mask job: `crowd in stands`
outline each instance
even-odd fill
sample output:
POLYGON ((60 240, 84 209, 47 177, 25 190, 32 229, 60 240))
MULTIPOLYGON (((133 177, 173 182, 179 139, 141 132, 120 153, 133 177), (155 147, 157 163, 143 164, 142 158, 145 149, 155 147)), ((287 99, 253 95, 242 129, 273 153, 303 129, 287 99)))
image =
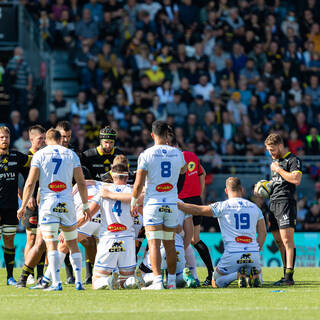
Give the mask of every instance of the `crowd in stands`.
MULTIPOLYGON (((39 32, 52 48, 59 48, 68 51, 70 62, 77 71, 81 88, 74 102, 65 100, 62 90, 54 93, 46 126, 51 128, 58 120, 67 119, 72 122, 74 139, 78 152, 98 143, 98 131, 108 123, 118 131, 118 143, 125 152, 137 155, 151 144, 150 129, 153 119, 164 119, 174 126, 177 138, 183 148, 194 152, 199 156, 209 157, 207 170, 220 173, 222 166, 221 155, 265 155, 264 140, 266 134, 274 131, 282 135, 290 151, 299 156, 320 155, 320 0, 213 0, 140 0, 86 0, 37 0, 31 1, 21 0, 39 26, 39 32)), ((39 119, 36 109, 31 107, 27 115, 17 111, 11 113, 10 123, 16 145, 23 149, 28 147, 25 128, 39 119), (26 119, 21 126, 21 117, 26 119)), ((24 77, 26 87, 30 85, 27 68, 24 77)), ((320 175, 320 171, 317 166, 312 168, 315 178, 320 175)), ((320 217, 320 206, 309 210, 316 211, 320 217)), ((7 67, 15 64, 13 59, 7 67)))

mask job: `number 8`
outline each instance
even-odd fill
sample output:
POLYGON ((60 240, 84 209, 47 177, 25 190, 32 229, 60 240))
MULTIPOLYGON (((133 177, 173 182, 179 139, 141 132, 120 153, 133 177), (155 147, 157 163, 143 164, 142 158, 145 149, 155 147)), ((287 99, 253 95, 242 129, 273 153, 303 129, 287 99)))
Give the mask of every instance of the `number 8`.
POLYGON ((163 161, 165 162, 161 162, 161 177, 163 177, 167 178, 171 176, 171 163, 167 161, 163 161))

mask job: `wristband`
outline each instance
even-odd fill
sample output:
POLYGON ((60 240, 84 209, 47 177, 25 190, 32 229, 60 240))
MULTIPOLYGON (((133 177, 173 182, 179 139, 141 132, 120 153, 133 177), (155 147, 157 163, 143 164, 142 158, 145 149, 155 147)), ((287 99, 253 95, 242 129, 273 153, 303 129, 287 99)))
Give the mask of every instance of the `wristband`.
POLYGON ((83 211, 84 211, 88 209, 89 209, 89 205, 88 202, 83 204, 83 209, 82 207, 83 211))
POLYGON ((131 207, 134 207, 136 204, 138 199, 133 197, 132 196, 131 203, 131 207))

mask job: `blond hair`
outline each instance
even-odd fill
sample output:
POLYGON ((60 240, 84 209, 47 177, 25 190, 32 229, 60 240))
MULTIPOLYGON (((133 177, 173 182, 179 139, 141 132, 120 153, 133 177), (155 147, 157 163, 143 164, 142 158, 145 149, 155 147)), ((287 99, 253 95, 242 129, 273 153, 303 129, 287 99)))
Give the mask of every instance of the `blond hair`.
POLYGON ((242 187, 240 179, 237 177, 228 177, 226 181, 226 188, 231 191, 233 192, 237 192, 242 191, 242 187))
POLYGON ((273 133, 269 134, 265 141, 265 144, 266 146, 275 145, 277 146, 281 144, 284 144, 282 137, 278 134, 276 133, 273 133))

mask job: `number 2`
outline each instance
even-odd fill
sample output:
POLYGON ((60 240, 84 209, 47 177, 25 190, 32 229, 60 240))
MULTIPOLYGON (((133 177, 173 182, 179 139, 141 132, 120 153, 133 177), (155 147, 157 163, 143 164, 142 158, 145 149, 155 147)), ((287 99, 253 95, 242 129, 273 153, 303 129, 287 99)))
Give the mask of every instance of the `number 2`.
POLYGON ((161 161, 161 177, 163 177, 167 178, 171 176, 171 163, 167 161, 163 161, 162 163, 161 161))
POLYGON ((237 214, 234 214, 236 226, 236 229, 249 229, 250 227, 250 217, 248 213, 241 213, 240 215, 236 213, 237 214))
POLYGON ((116 201, 112 209, 112 212, 116 212, 118 215, 118 217, 120 217, 122 212, 121 205, 121 201, 116 201))
POLYGON ((57 166, 55 166, 53 174, 57 174, 62 162, 62 159, 58 158, 52 158, 52 162, 57 164, 55 165, 57 166))

